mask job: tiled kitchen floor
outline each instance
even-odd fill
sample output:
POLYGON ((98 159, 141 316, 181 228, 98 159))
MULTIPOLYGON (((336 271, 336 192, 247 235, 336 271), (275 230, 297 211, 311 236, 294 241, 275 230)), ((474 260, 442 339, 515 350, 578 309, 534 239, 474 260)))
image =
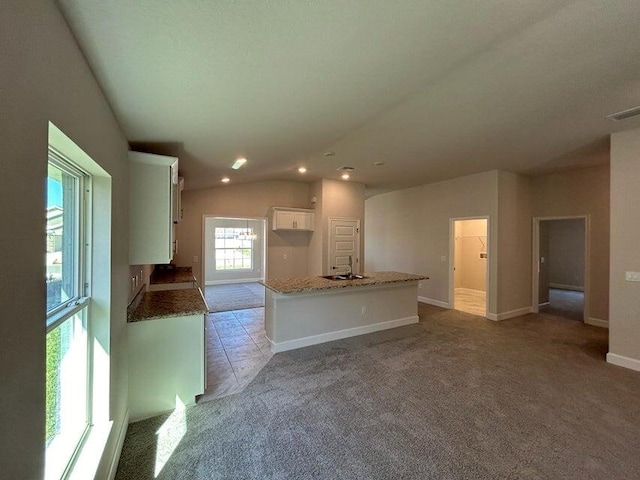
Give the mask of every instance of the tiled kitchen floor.
POLYGON ((238 392, 244 389, 272 356, 264 328, 264 308, 249 309, 207 314, 207 389, 197 402, 210 400, 238 392))

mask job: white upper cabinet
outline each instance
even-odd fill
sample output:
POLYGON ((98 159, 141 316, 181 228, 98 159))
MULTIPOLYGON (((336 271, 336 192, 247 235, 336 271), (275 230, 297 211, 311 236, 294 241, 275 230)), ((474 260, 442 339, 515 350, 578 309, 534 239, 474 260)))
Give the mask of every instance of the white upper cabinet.
POLYGON ((272 230, 289 230, 310 231, 314 231, 314 215, 313 210, 278 207, 273 207, 272 226, 272 230))
POLYGON ((154 264, 166 264, 172 260, 175 247, 175 233, 174 222, 178 221, 178 212, 173 213, 177 207, 176 199, 178 184, 178 158, 137 152, 129 152, 129 208, 130 212, 129 233, 129 263, 133 265, 154 264))

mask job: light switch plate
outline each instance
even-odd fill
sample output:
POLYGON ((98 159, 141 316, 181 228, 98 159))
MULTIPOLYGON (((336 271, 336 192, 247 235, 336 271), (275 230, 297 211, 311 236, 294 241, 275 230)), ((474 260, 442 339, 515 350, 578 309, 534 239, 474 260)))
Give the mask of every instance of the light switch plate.
POLYGON ((625 271, 625 280, 631 282, 640 282, 640 272, 627 271, 626 273, 625 271))

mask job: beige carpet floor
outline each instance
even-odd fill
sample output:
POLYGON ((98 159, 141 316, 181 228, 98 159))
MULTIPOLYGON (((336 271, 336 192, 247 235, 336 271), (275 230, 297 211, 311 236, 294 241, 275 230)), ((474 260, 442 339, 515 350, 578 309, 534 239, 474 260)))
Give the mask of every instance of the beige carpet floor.
POLYGON ((183 415, 162 416, 129 425, 116 479, 564 479, 638 479, 640 475, 640 373, 605 363, 608 340, 607 330, 549 315, 529 315, 497 323, 457 311, 421 305, 419 324, 274 355, 243 392, 189 408, 183 415))

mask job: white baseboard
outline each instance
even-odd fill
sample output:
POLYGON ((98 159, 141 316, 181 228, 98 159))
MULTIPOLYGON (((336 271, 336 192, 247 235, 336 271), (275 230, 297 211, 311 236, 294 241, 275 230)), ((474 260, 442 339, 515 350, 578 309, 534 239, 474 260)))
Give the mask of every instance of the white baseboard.
POLYGON ((547 302, 539 303, 539 305, 537 306, 542 307, 550 305, 550 303, 548 300, 547 302))
POLYGON ((108 475, 108 480, 114 480, 116 475, 117 469, 125 438, 129 422, 129 411, 127 410, 126 412, 119 430, 117 441, 115 449, 111 463, 108 475))
POLYGON ((443 308, 447 309, 451 308, 449 303, 433 299, 428 297, 418 296, 418 301, 424 303, 443 308))
POLYGON ((250 283, 258 282, 263 280, 263 278, 260 277, 256 278, 237 279, 223 280, 215 280, 205 281, 205 286, 218 285, 227 284, 250 283))
POLYGON ((638 371, 640 371, 640 360, 616 354, 609 352, 606 357, 607 362, 615 365, 638 371))
POLYGON ((608 321, 595 318, 589 317, 584 323, 595 326, 609 329, 609 323, 608 321))
POLYGON ((584 291, 584 287, 583 286, 579 286, 567 285, 563 284, 549 283, 549 288, 552 288, 565 290, 580 291, 584 291))
POLYGON ((381 322, 374 324, 351 328, 317 335, 309 336, 297 339, 276 343, 269 339, 271 343, 271 352, 277 353, 300 348, 342 339, 375 332, 412 324, 418 323, 419 318, 417 315, 408 317, 381 322))
POLYGON ((500 321, 532 313, 532 307, 530 306, 510 311, 498 314, 491 313, 487 313, 486 317, 490 320, 496 321, 500 321))

